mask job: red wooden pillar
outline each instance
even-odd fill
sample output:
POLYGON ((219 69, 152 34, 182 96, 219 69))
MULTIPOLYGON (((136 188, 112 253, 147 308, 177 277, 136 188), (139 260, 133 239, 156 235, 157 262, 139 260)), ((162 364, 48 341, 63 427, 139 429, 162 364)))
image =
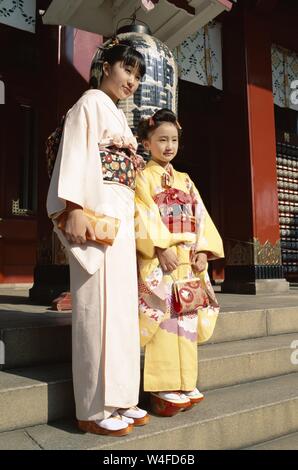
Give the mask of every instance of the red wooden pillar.
POLYGON ((283 277, 280 252, 275 137, 274 109, 272 89, 271 54, 271 38, 270 19, 256 10, 251 8, 248 3, 243 3, 227 19, 224 24, 224 59, 225 122, 229 122, 229 129, 224 140, 226 164, 223 175, 224 193, 223 211, 224 215, 224 235, 226 258, 224 290, 233 292, 254 293, 288 290, 288 284, 283 277))
POLYGON ((253 226, 253 236, 262 246, 267 242, 276 248, 276 261, 280 262, 279 245, 279 221, 276 162, 276 144, 274 114, 274 107, 272 89, 271 56, 271 37, 270 33, 264 24, 264 16, 256 15, 246 15, 245 20, 246 61, 247 67, 246 75, 247 81, 247 112, 248 116, 249 148, 251 171, 253 226))

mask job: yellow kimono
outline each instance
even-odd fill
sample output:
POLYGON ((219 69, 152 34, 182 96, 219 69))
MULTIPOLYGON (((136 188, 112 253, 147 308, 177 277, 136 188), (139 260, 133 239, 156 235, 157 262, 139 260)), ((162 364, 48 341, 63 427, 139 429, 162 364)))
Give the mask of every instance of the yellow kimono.
MULTIPOLYGON (((172 282, 177 279, 190 278, 194 276, 190 264, 190 255, 194 252, 208 252, 208 259, 216 259, 224 256, 221 238, 210 217, 194 184, 186 173, 176 172, 170 164, 167 171, 156 162, 150 161, 143 172, 137 176, 136 185, 136 221, 135 221, 139 276, 139 312, 141 344, 145 347, 144 390, 149 391, 192 390, 196 387, 198 367, 197 352, 198 326, 198 310, 178 315, 173 308, 172 282), (155 247, 171 248, 177 256, 180 266, 170 275, 164 274, 155 252, 155 247)), ((207 270, 200 276, 212 297, 216 301, 207 270)))

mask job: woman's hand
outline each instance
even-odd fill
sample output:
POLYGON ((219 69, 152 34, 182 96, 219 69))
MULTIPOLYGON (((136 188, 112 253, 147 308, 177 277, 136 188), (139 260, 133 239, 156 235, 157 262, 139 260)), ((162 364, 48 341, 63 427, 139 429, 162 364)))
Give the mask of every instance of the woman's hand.
POLYGON ((198 252, 200 253, 194 253, 191 258, 191 263, 195 271, 202 272, 206 269, 207 265, 207 253, 203 252, 198 252))
POLYGON ((65 226, 65 236, 69 243, 82 244, 86 243, 86 235, 93 240, 95 240, 95 235, 93 227, 84 214, 82 208, 78 206, 74 207, 68 207, 68 217, 65 226))
POLYGON ((163 249, 156 247, 155 250, 161 266, 164 272, 170 272, 170 273, 175 270, 178 266, 178 259, 176 255, 171 249, 172 248, 164 249, 163 249))

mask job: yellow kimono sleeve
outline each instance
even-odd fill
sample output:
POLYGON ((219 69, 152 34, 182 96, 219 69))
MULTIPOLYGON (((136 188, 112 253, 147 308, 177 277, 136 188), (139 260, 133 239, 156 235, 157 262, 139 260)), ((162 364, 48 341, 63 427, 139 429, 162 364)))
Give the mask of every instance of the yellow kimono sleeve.
POLYGON ((135 202, 135 220, 136 242, 137 250, 143 257, 151 259, 155 257, 155 247, 158 247, 166 249, 172 245, 174 241, 172 235, 162 221, 160 215, 158 207, 151 196, 150 187, 150 183, 144 173, 139 173, 136 179, 135 202))
POLYGON ((196 211, 197 233, 196 246, 195 250, 198 252, 203 252, 201 251, 209 252, 208 259, 209 260, 220 258, 224 258, 224 253, 222 240, 206 208, 198 191, 193 182, 191 191, 195 196, 197 202, 196 205, 196 211))

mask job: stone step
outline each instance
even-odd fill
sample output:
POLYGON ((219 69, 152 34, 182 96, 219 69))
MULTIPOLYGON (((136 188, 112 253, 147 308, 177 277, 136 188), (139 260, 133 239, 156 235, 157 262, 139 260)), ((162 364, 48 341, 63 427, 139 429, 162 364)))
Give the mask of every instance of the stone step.
POLYGON ((163 418, 152 416, 149 424, 141 428, 135 428, 132 434, 120 438, 116 438, 84 434, 78 431, 73 420, 62 421, 25 428, 17 431, 0 433, 0 449, 46 449, 57 450, 66 449, 137 450, 191 450, 238 449, 249 448, 260 443, 298 432, 298 373, 294 373, 283 376, 210 391, 206 393, 205 400, 191 410, 177 415, 171 418, 163 418))
POLYGON ((298 450, 298 432, 296 433, 288 434, 288 435, 259 444, 255 446, 249 447, 244 450, 298 450))
MULTIPOLYGON (((297 335, 290 334, 257 339, 237 341, 218 344, 207 345, 199 347, 199 387, 202 391, 215 389, 286 374, 298 371, 298 348, 291 348, 291 344, 297 340, 297 335)), ((65 416, 70 416, 74 407, 73 403, 71 369, 70 364, 57 364, 4 371, 0 372, 0 431, 15 429, 39 423, 44 423, 65 416)), ((146 394, 141 394, 142 398, 146 398, 146 394)))
POLYGON ((198 384, 201 391, 234 385, 277 376, 294 372, 298 372, 298 333, 294 334, 288 334, 221 343, 210 344, 199 346, 198 352, 199 360, 199 380, 198 384))
MULTIPOLYGON (((71 360, 71 314, 64 314, 51 312, 31 313, 23 313, 11 311, 4 317, 2 311, 0 316, 0 369, 6 370, 36 365, 67 362, 71 360), (5 361, 1 360, 1 350, 5 351, 5 361), (1 362, 5 362, 2 366, 1 362)), ((220 313, 214 334, 208 344, 237 341, 250 338, 258 338, 281 334, 298 332, 298 307, 280 307, 275 309, 267 309, 240 311, 225 311, 220 313)))
POLYGON ((235 341, 243 339, 262 337, 274 335, 298 332, 298 306, 292 306, 290 307, 284 307, 268 308, 245 310, 233 310, 222 311, 218 318, 214 333, 210 342, 215 343, 231 341, 235 341))
POLYGON ((47 310, 37 306, 27 306, 27 310, 20 310, 14 309, 10 306, 11 310, 4 310, 4 306, 1 304, 0 317, 0 370, 6 370, 44 364, 50 364, 67 362, 71 361, 71 314, 63 314, 47 310))
POLYGON ((43 366, 20 369, 16 369, 12 371, 0 371, 0 432, 49 422, 60 418, 74 415, 74 403, 71 373, 71 368, 69 364, 60 364, 56 365, 43 366))

